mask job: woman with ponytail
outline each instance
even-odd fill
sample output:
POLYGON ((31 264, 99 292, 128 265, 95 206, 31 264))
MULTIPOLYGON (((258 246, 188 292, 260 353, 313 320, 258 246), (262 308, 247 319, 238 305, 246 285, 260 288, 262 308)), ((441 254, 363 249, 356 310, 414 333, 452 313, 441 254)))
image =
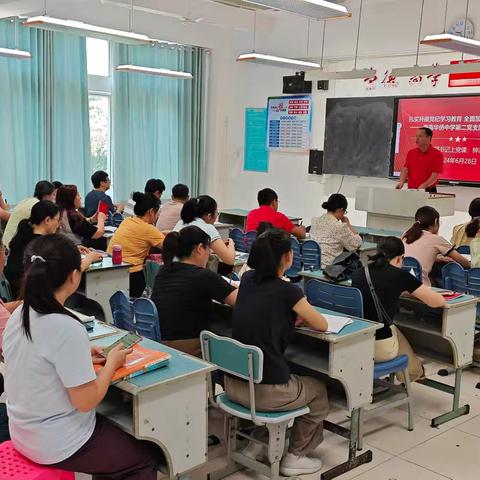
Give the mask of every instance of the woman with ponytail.
MULTIPOLYGON (((293 255, 291 248, 290 235, 284 230, 273 228, 257 237, 251 248, 248 264, 252 269, 243 275, 232 319, 232 337, 241 342, 261 348, 264 354, 263 377, 262 383, 255 385, 256 408, 265 411, 286 411, 308 406, 311 412, 295 420, 290 438, 289 450, 282 460, 280 466, 280 472, 285 476, 292 476, 313 473, 321 469, 322 463, 318 458, 309 456, 323 440, 323 421, 328 412, 328 400, 325 385, 315 378, 292 375, 284 354, 296 324, 303 323, 310 328, 320 331, 326 331, 328 326, 326 319, 308 303, 303 293, 295 284, 281 280, 285 272, 292 265, 293 255)), ((226 376, 225 387, 227 395, 234 401, 249 408, 249 382, 226 376)), ((247 455, 256 458, 263 454, 262 445, 252 442, 243 452, 247 455)))
POLYGON ((211 322, 214 315, 212 302, 213 300, 233 306, 236 301, 237 289, 230 284, 218 274, 206 268, 210 253, 210 236, 198 227, 192 225, 181 229, 180 232, 171 232, 166 236, 163 246, 163 255, 164 265, 160 270, 156 277, 151 299, 156 305, 161 320, 162 336, 162 342, 177 349, 195 356, 201 356, 199 334, 211 322))
POLYGON ((471 201, 468 211, 471 218, 471 221, 467 223, 456 225, 453 229, 451 243, 457 247, 465 245, 470 245, 471 242, 475 237, 480 236, 480 198, 476 198, 471 201))
POLYGON ((24 303, 14 311, 7 324, 3 340, 5 363, 5 388, 8 399, 9 426, 11 438, 16 450, 34 462, 65 470, 119 479, 153 480, 157 479, 156 464, 156 449, 147 442, 137 440, 110 423, 103 417, 96 417, 95 408, 104 398, 114 373, 125 361, 126 356, 130 351, 118 346, 109 352, 106 360, 102 357, 100 347, 90 347, 88 334, 77 317, 63 306, 65 302, 78 288, 81 277, 81 256, 74 243, 62 235, 46 235, 33 241, 25 275, 23 293, 24 303), (105 363, 97 377, 92 363, 105 363))
POLYGON ((440 216, 437 210, 429 206, 425 206, 418 209, 415 215, 415 223, 404 234, 402 238, 405 245, 405 255, 416 258, 422 267, 422 280, 425 285, 431 286, 431 276, 435 284, 441 284, 441 266, 445 263, 454 261, 466 268, 470 268, 470 261, 455 250, 455 246, 438 234, 439 230, 439 220, 440 216))
POLYGON ((366 276, 365 269, 359 269, 353 274, 352 287, 358 288, 362 294, 365 319, 383 323, 383 327, 376 331, 376 337, 374 358, 376 362, 384 362, 393 359, 402 354, 407 354, 409 358, 409 371, 411 381, 416 381, 424 375, 424 370, 421 362, 400 330, 390 322, 399 309, 398 301, 402 293, 406 291, 427 305, 433 308, 442 307, 445 303, 442 295, 425 286, 413 275, 402 269, 405 248, 402 240, 396 237, 385 237, 378 245, 377 254, 371 257, 368 270, 373 288, 380 303, 388 316, 388 319, 379 317, 366 276))
POLYGON ((185 203, 181 211, 181 220, 175 225, 174 230, 178 232, 187 225, 197 226, 210 236, 211 242, 211 249, 219 258, 222 262, 228 265, 233 265, 235 260, 235 245, 232 239, 228 239, 225 243, 222 239, 218 231, 214 225, 219 215, 217 203, 213 198, 207 195, 202 195, 196 198, 192 198, 185 203))

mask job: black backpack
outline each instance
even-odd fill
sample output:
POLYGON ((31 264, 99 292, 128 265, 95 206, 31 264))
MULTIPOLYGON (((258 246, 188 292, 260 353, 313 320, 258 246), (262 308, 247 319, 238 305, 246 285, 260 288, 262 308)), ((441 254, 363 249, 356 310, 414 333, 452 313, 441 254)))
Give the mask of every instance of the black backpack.
POLYGON ((352 278, 353 272, 360 268, 363 268, 359 255, 355 252, 343 252, 335 258, 331 265, 327 265, 324 269, 324 273, 328 278, 334 282, 339 282, 348 280, 352 278))

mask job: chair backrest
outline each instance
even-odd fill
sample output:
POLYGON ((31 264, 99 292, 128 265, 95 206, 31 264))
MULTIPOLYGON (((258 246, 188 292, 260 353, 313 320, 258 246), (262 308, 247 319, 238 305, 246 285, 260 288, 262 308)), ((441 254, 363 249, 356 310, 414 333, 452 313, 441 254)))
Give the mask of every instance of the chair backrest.
POLYGON ((443 266, 442 271, 443 288, 456 292, 460 292, 464 293, 468 291, 467 280, 467 272, 462 266, 455 262, 450 262, 443 266))
POLYGON ((113 215, 111 211, 109 210, 107 213, 107 217, 105 223, 106 226, 114 226, 113 221, 113 215))
POLYGON ((155 281, 156 276, 161 268, 161 265, 157 263, 150 260, 147 260, 144 265, 143 270, 145 279, 146 287, 150 293, 153 289, 155 281))
POLYGON ((109 300, 110 305, 113 319, 116 327, 126 330, 131 331, 135 330, 134 323, 134 317, 133 304, 128 297, 124 291, 118 291, 112 295, 109 300))
POLYGON ((7 279, 3 273, 0 273, 0 297, 2 301, 6 302, 10 302, 14 300, 9 281, 7 279))
POLYGON ((256 231, 250 231, 245 234, 246 250, 248 252, 250 252, 251 248, 252 245, 256 238, 256 231))
POLYGON ((303 268, 308 268, 321 269, 321 249, 319 244, 313 240, 305 240, 301 246, 302 256, 303 268))
POLYGON ((460 254, 469 255, 471 254, 470 246, 468 245, 461 245, 456 249, 460 254))
POLYGON ((158 312, 155 304, 150 299, 144 298, 138 298, 133 302, 134 314, 134 319, 135 331, 142 336, 158 342, 161 342, 161 336, 158 312))
POLYGON ((235 227, 230 230, 229 234, 229 238, 230 238, 234 241, 235 245, 235 250, 238 252, 246 253, 247 249, 245 241, 245 236, 242 230, 238 228, 235 227))
POLYGON ((302 257, 301 248, 300 244, 296 238, 292 236, 291 239, 291 246, 293 254, 293 260, 292 265, 285 273, 287 277, 297 277, 302 268, 302 257))
POLYGON ((359 289, 353 287, 345 286, 324 282, 317 280, 311 280, 306 284, 305 291, 308 302, 318 307, 324 308, 357 317, 363 318, 363 300, 362 295, 359 289))
POLYGON ((118 212, 117 212, 113 214, 112 218, 112 222, 114 227, 119 227, 122 222, 124 219, 124 218, 122 214, 118 212))
POLYGON ((413 257, 410 257, 406 256, 403 261, 403 265, 402 269, 410 272, 412 269, 414 274, 419 281, 422 281, 422 269, 421 265, 417 259, 413 257))
POLYGON ((467 271, 467 290, 469 294, 476 296, 480 296, 480 268, 472 268, 467 271))
POLYGON ((200 334, 200 338, 203 358, 207 361, 217 365, 219 369, 230 374, 245 380, 250 380, 249 367, 249 357, 251 358, 253 379, 253 383, 260 383, 263 378, 263 353, 261 349, 255 346, 247 345, 231 338, 217 335, 209 331, 204 330, 200 334))

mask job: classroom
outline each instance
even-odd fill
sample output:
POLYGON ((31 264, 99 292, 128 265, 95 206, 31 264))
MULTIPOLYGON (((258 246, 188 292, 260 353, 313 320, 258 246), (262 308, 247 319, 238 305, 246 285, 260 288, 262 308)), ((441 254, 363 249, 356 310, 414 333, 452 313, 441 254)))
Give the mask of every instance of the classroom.
POLYGON ((331 480, 477 480, 480 469, 480 140, 480 6, 479 0, 9 0, 0 2, 0 480, 160 480, 253 480, 285 478, 331 480))

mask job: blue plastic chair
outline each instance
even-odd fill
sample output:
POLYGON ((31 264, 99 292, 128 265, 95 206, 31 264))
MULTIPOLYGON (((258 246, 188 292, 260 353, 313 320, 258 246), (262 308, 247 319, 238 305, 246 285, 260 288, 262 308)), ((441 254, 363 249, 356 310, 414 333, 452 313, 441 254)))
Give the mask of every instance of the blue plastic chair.
MULTIPOLYGON (((202 355, 205 360, 217 365, 218 369, 232 376, 248 381, 250 396, 249 406, 245 406, 228 399, 228 392, 215 396, 213 382, 209 381, 209 391, 210 401, 227 415, 228 448, 227 448, 229 464, 225 471, 229 470, 237 463, 273 479, 279 479, 279 465, 284 451, 286 434, 289 422, 298 417, 309 413, 309 407, 304 407, 293 410, 280 412, 266 412, 257 410, 255 404, 255 384, 261 383, 263 376, 263 351, 256 346, 246 345, 227 337, 222 337, 208 331, 202 331, 200 335, 202 355), (239 430, 237 418, 249 420, 259 426, 265 426, 268 430, 269 435, 268 446, 268 465, 246 456, 237 445, 237 436, 252 438, 239 430)), ((223 478, 219 471, 218 477, 223 478)))
POLYGON ((0 273, 0 298, 5 302, 10 302, 14 300, 9 281, 7 279, 3 273, 0 273))
POLYGON ((249 252, 250 252, 252 244, 256 239, 256 231, 250 231, 245 234, 246 249, 248 253, 249 252))
POLYGON ((238 228, 235 227, 230 230, 229 234, 229 238, 230 238, 234 241, 235 245, 235 250, 238 252, 246 253, 247 249, 245 240, 245 236, 242 230, 238 228))
POLYGON ((142 336, 158 342, 161 342, 161 336, 158 312, 155 303, 147 298, 138 298, 133 302, 135 331, 142 336))
POLYGON ((465 255, 470 255, 471 253, 470 246, 468 245, 462 245, 458 247, 457 248, 458 253, 465 255))
POLYGON ((410 272, 412 269, 414 274, 419 281, 422 281, 422 269, 421 265, 417 259, 413 257, 410 257, 406 256, 403 261, 403 264, 402 269, 410 272))
POLYGON ((113 226, 118 228, 124 219, 123 215, 121 213, 117 212, 112 215, 112 222, 113 226))
POLYGON ((321 249, 319 244, 313 240, 305 240, 301 246, 303 268, 306 269, 312 268, 316 270, 321 268, 321 249))
POLYGON ((306 284, 305 293, 309 303, 318 307, 328 309, 334 311, 343 313, 347 315, 363 318, 363 302, 362 295, 359 289, 352 287, 323 282, 318 280, 311 280, 306 284))
MULTIPOLYGON (((480 297, 480 268, 472 268, 467 271, 467 293, 475 296, 480 297)), ((476 331, 480 333, 480 302, 477 306, 477 312, 476 331)))
POLYGON ((291 246, 293 254, 293 259, 292 266, 284 274, 289 278, 294 278, 299 277, 299 273, 302 269, 302 256, 300 243, 298 241, 295 237, 291 237, 291 246))
POLYGON ((113 215, 111 211, 108 211, 107 216, 105 223, 106 226, 114 226, 113 221, 113 215))
POLYGON ((109 300, 110 305, 114 324, 117 327, 129 331, 135 331, 134 316, 133 304, 130 300, 126 293, 122 291, 118 291, 112 295, 109 300))
POLYGON ((443 288, 457 292, 465 293, 468 291, 467 280, 467 272, 462 266, 455 262, 451 262, 443 266, 442 271, 443 288))
POLYGON ((157 263, 150 260, 147 260, 144 265, 143 270, 144 275, 146 284, 147 296, 150 297, 155 283, 155 279, 161 267, 161 265, 157 263))

